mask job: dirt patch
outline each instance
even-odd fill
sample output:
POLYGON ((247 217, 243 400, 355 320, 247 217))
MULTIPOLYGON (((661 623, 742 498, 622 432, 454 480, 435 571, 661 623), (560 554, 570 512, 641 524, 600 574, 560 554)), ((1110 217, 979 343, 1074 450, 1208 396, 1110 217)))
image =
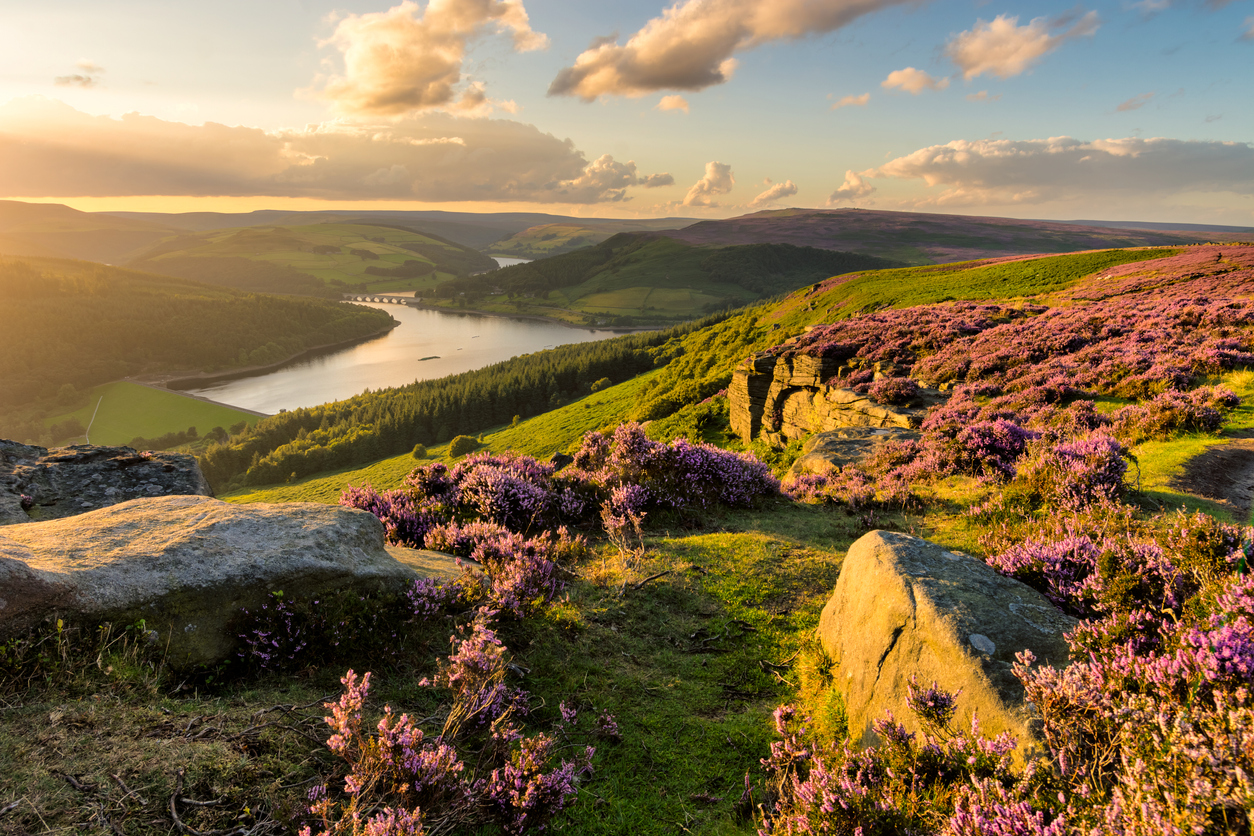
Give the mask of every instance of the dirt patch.
POLYGON ((1171 487, 1214 501, 1230 509, 1242 520, 1249 518, 1254 497, 1254 438, 1243 438, 1224 445, 1213 447, 1188 462, 1181 475, 1172 480, 1171 487))

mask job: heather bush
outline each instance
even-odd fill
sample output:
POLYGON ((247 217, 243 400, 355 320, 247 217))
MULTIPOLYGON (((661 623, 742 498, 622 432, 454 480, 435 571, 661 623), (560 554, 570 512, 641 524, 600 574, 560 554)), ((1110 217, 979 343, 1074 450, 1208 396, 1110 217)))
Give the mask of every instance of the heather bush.
POLYGON ((1015 492, 1031 497, 1038 505, 1051 508, 1074 510, 1101 500, 1116 500, 1124 494, 1129 453, 1122 444, 1101 431, 1088 436, 1055 444, 1038 444, 1020 464, 1015 492))
POLYGON ((912 402, 917 398, 919 391, 918 384, 911 378, 896 377, 892 378, 882 378, 871 383, 868 388, 868 393, 872 399, 880 403, 892 405, 906 405, 912 402))

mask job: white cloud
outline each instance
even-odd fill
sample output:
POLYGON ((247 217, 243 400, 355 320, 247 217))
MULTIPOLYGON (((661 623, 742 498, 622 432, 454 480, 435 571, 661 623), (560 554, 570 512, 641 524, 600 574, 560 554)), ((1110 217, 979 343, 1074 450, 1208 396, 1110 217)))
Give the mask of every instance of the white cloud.
POLYGON ((797 194, 798 188, 790 179, 780 183, 775 183, 754 198, 749 205, 754 208, 774 203, 797 194))
POLYGON ((863 176, 851 170, 847 170, 844 183, 831 194, 827 201, 827 206, 835 206, 843 202, 854 202, 862 198, 868 197, 876 191, 875 187, 866 181, 863 176))
POLYGON ((1100 23, 1096 12, 1089 12, 1078 19, 1068 16, 1051 21, 1041 18, 1034 19, 1026 26, 1018 26, 1018 17, 1000 15, 991 22, 978 19, 974 29, 954 36, 945 47, 946 54, 962 71, 965 79, 969 80, 983 74, 989 74, 1004 79, 1021 74, 1046 55, 1073 38, 1094 35, 1100 23))
POLYGON ((556 76, 548 91, 550 95, 573 95, 589 101, 603 95, 640 96, 663 89, 697 91, 729 80, 736 66, 734 55, 772 41, 792 40, 833 31, 864 15, 880 9, 917 0, 686 0, 679 0, 620 45, 615 37, 599 39, 556 76))
MULTIPOLYGON (((430 0, 424 11, 414 0, 405 0, 385 12, 349 15, 340 20, 333 35, 322 44, 335 46, 343 55, 344 73, 326 78, 321 89, 305 91, 331 102, 342 113, 372 116, 398 116, 423 110, 444 109, 484 116, 493 107, 481 83, 461 86, 463 65, 468 43, 493 31, 511 32, 514 46, 519 52, 547 47, 547 37, 532 30, 521 0, 430 0)), ((500 103, 507 111, 513 103, 500 103)))
POLYGON ((1188 141, 1164 138, 1130 138, 1083 141, 1064 136, 1037 140, 962 140, 924 148, 868 171, 865 176, 923 181, 929 188, 944 187, 942 192, 923 201, 931 205, 1033 204, 1051 201, 1095 198, 1142 200, 1146 198, 1190 192, 1254 195, 1254 146, 1248 143, 1188 141))
POLYGON ((907 67, 903 69, 891 72, 881 84, 883 88, 888 89, 899 88, 917 96, 924 90, 943 90, 949 86, 949 78, 934 78, 924 71, 911 67, 907 67))
POLYGON ((1155 92, 1149 92, 1131 98, 1118 105, 1115 110, 1118 112, 1125 112, 1137 110, 1142 107, 1155 97, 1155 92))
POLYGON ((681 111, 685 113, 690 113, 689 103, 681 95, 667 95, 662 98, 657 105, 657 109, 661 111, 681 111))
POLYGON ((0 107, 0 195, 15 197, 96 197, 137 195, 288 196, 354 200, 519 201, 586 204, 625 200, 628 187, 668 185, 674 181, 667 174, 641 175, 633 161, 621 162, 606 154, 591 162, 568 140, 560 140, 529 125, 502 119, 473 119, 435 112, 374 125, 335 121, 273 132, 211 123, 195 126, 132 113, 119 118, 89 116, 52 99, 16 99, 0 107))
POLYGON ((719 205, 713 198, 718 195, 725 194, 731 191, 734 186, 735 182, 730 165, 715 161, 706 163, 705 176, 691 187, 681 205, 688 206, 697 206, 714 207, 719 205))
POLYGON ((870 92, 859 95, 848 95, 835 102, 831 107, 832 111, 849 106, 866 106, 870 99, 870 92))

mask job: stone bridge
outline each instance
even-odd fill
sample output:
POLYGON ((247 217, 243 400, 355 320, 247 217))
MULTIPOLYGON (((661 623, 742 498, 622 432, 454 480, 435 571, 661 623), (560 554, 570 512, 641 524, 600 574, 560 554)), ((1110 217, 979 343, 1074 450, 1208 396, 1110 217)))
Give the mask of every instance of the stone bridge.
POLYGON ((415 297, 403 296, 397 296, 382 294, 343 294, 342 298, 346 301, 386 303, 409 305, 415 304, 415 297))

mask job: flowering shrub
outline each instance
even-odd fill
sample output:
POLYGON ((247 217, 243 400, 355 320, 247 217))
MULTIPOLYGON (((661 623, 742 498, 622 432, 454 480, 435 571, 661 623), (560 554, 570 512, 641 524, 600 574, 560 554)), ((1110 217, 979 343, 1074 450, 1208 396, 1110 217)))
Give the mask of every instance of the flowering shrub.
POLYGON ((880 403, 894 405, 903 405, 911 403, 918 396, 919 390, 918 384, 910 378, 895 377, 897 378, 882 378, 870 384, 868 392, 871 398, 880 403))
POLYGON ((1115 500, 1123 494, 1128 452, 1124 446, 1106 434, 1099 432, 1086 437, 1051 445, 1040 444, 1021 462, 1019 483, 1043 504, 1051 508, 1076 509, 1101 500, 1115 500))

